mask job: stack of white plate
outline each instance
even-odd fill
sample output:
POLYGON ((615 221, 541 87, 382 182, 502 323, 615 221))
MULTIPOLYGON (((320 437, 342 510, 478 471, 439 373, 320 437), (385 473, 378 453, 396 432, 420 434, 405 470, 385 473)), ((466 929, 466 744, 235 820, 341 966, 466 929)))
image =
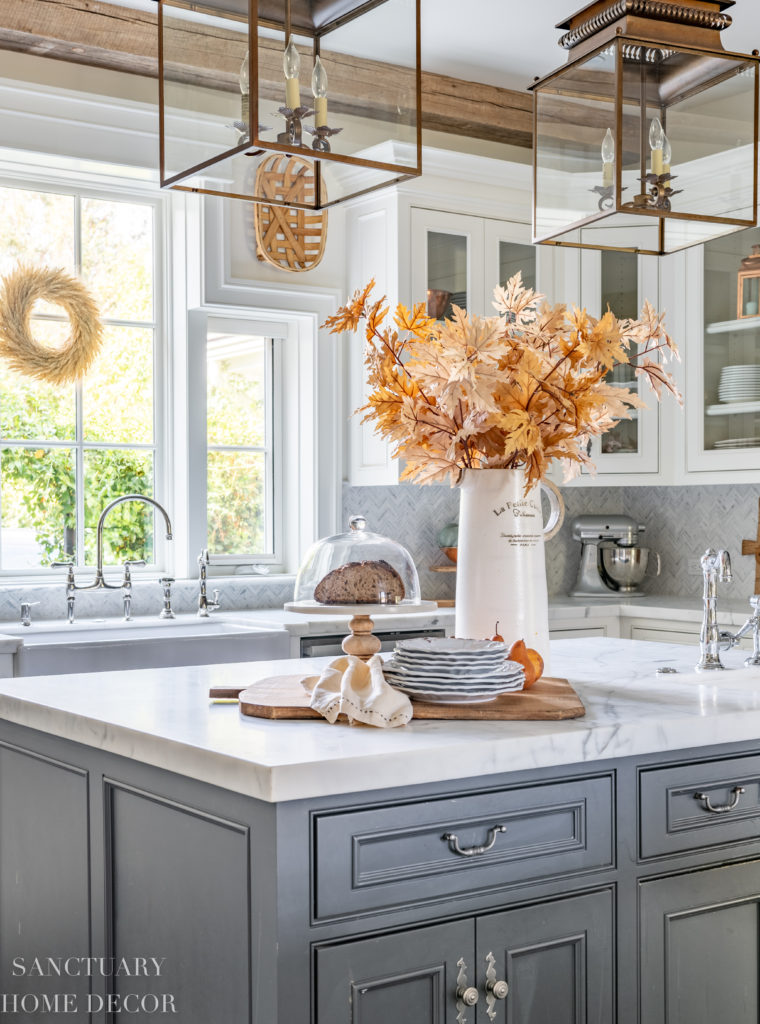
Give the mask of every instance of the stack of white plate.
POLYGON ((480 703, 492 700, 504 693, 522 690, 524 683, 524 671, 522 666, 507 659, 506 644, 498 641, 485 641, 450 638, 417 638, 398 642, 392 659, 384 664, 384 673, 389 683, 415 700, 432 703, 449 703, 453 704, 480 703))
POLYGON ((722 368, 719 387, 719 400, 726 403, 760 401, 760 365, 753 364, 749 365, 731 365, 722 368))
POLYGON ((719 440, 714 443, 713 448, 719 450, 745 448, 751 448, 760 447, 760 438, 755 437, 749 438, 742 438, 719 440))

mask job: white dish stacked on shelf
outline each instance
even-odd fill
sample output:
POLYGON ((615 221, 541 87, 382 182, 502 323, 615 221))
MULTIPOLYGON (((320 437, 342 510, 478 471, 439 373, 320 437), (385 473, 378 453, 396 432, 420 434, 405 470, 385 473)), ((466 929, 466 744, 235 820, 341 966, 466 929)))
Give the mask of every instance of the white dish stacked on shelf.
POLYGON ((459 704, 482 703, 496 699, 501 694, 518 691, 523 688, 525 676, 522 666, 507 659, 507 646, 501 641, 468 640, 453 638, 419 638, 398 641, 392 658, 384 664, 384 673, 389 683, 415 700, 431 703, 459 704))
POLYGON ((714 442, 713 448, 720 450, 760 447, 760 437, 727 439, 714 442))
POLYGON ((731 365, 723 367, 721 372, 718 395, 721 403, 732 403, 760 401, 760 365, 753 364, 751 365, 731 365))

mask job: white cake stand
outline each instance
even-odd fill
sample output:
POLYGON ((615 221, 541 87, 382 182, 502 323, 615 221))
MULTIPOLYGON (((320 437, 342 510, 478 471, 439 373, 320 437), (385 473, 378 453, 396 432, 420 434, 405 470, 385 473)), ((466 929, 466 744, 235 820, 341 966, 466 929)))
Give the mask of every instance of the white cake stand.
POLYGON ((304 614, 319 615, 350 616, 349 627, 352 632, 343 639, 342 646, 345 653, 366 661, 381 650, 381 641, 373 635, 374 623, 373 618, 412 612, 438 611, 438 604, 433 601, 421 601, 415 604, 410 603, 390 604, 342 604, 326 605, 313 600, 288 602, 283 606, 286 611, 304 614))

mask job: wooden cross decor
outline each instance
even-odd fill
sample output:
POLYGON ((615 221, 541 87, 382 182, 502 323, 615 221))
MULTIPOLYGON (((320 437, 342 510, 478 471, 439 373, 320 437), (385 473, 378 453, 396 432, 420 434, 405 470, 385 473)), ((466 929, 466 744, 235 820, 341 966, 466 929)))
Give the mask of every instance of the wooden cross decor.
POLYGON ((742 555, 755 555, 756 564, 754 590, 755 595, 760 594, 760 503, 759 501, 758 512, 758 531, 756 540, 742 540, 742 555))

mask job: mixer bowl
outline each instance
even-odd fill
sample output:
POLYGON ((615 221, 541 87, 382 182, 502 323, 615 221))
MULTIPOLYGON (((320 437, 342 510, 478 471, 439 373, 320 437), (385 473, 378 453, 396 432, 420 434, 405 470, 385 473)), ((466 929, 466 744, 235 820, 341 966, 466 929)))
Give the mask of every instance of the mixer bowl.
MULTIPOLYGON (((642 582, 647 574, 650 550, 646 548, 636 547, 608 546, 601 546, 600 550, 603 568, 606 573, 614 582, 622 593, 630 593, 635 592, 642 582)), ((657 569, 654 575, 660 575, 660 560, 657 554, 657 569)))

